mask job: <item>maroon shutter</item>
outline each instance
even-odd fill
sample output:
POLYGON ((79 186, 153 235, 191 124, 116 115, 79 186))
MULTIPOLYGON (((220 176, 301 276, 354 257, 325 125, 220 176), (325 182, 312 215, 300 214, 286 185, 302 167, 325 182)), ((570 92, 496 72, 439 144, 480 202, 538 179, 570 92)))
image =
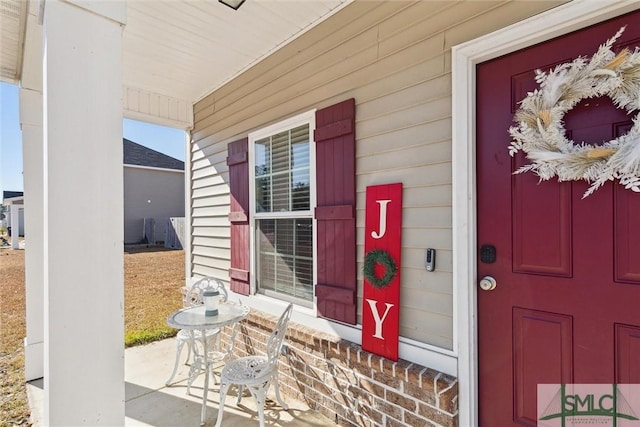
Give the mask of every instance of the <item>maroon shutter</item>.
POLYGON ((318 282, 315 287, 318 311, 321 316, 352 324, 356 324, 356 238, 355 215, 355 99, 350 99, 337 104, 317 111, 315 132, 317 173, 317 206, 315 212, 317 223, 317 250, 318 282))
POLYGON ((248 137, 228 144, 228 151, 227 164, 229 168, 229 180, 231 197, 229 219, 231 223, 231 262, 229 271, 231 291, 245 295, 250 293, 249 275, 250 266, 249 215, 249 177, 248 154, 248 137))

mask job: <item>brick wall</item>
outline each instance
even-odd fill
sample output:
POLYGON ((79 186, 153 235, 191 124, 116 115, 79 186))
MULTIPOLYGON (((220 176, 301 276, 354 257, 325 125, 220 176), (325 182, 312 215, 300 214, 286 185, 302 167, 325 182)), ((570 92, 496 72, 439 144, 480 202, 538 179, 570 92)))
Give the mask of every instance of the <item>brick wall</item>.
MULTIPOLYGON (((333 336, 320 334, 312 329, 290 322, 287 331, 284 354, 280 360, 280 390, 283 395, 304 401, 310 407, 342 426, 386 427, 403 426, 457 426, 457 407, 458 391, 456 378, 413 363, 401 360, 394 362, 362 350, 360 346, 333 336)), ((264 354, 266 341, 276 322, 276 317, 254 311, 240 324, 235 344, 235 355, 264 354)), ((230 327, 223 332, 223 340, 229 340, 230 327)))

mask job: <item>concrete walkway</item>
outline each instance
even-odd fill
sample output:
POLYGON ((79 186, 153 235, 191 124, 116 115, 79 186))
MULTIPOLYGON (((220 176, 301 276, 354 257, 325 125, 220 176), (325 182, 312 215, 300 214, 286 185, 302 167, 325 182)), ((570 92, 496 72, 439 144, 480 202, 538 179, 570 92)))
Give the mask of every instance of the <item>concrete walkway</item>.
MULTIPOLYGON (((125 390, 126 412, 125 425, 133 427, 146 426, 199 426, 204 378, 202 374, 191 387, 191 396, 186 393, 186 380, 189 367, 181 364, 171 387, 165 386, 164 382, 171 372, 175 358, 175 339, 168 339, 146 345, 130 348, 125 351, 125 390)), ((290 426, 309 427, 336 426, 333 422, 307 407, 304 403, 282 396, 290 407, 288 411, 283 410, 271 395, 265 409, 265 425, 270 426, 290 426)), ((259 426, 254 398, 247 394, 243 398, 240 405, 236 406, 235 387, 226 398, 222 427, 259 426)), ((27 384, 33 426, 43 426, 42 379, 27 384)), ((210 382, 206 420, 207 427, 215 425, 219 400, 218 387, 210 382)), ((180 359, 183 363, 186 356, 186 348, 180 359)))

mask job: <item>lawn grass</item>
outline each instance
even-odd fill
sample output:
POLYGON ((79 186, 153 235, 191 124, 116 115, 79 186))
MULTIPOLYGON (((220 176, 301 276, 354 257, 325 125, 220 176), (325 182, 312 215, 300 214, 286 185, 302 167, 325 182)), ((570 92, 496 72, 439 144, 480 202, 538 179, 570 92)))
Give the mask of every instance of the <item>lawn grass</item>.
POLYGON ((146 343, 176 335, 177 330, 170 328, 166 325, 166 319, 169 314, 182 306, 182 299, 179 289, 185 282, 185 270, 184 251, 149 251, 144 249, 139 251, 125 253, 124 263, 125 277, 125 347, 146 343))
MULTIPOLYGON (((175 335, 177 331, 167 327, 165 322, 167 315, 182 306, 181 295, 179 289, 185 282, 184 251, 145 249, 124 253, 125 319, 125 330, 124 345, 129 346, 141 344, 175 335)), ((26 334, 25 313, 24 250, 1 249, 0 254, 0 427, 29 426, 29 414, 24 375, 24 363, 23 340, 26 334)))
POLYGON ((23 339, 25 335, 24 258, 24 251, 20 250, 2 249, 0 253, 0 426, 5 427, 16 425, 28 425, 29 409, 27 403, 27 399, 24 376, 23 339))

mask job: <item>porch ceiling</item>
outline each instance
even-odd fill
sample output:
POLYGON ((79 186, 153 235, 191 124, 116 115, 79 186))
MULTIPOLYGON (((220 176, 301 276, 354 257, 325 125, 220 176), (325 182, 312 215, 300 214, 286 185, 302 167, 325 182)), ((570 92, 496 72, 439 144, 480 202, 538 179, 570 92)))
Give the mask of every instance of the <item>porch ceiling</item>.
POLYGON ((17 83, 19 80, 19 71, 22 66, 22 49, 24 38, 27 13, 27 0, 0 0, 0 80, 4 82, 17 83))
MULTIPOLYGON (((241 72, 314 26, 352 0, 248 0, 236 11, 215 0, 169 0, 163 1, 127 0, 127 22, 123 37, 123 86, 194 103, 241 72)), ((1 81, 18 83, 21 79, 24 34, 27 11, 27 0, 0 0, 0 49, 1 81)), ((37 1, 31 0, 31 14, 37 1)))

